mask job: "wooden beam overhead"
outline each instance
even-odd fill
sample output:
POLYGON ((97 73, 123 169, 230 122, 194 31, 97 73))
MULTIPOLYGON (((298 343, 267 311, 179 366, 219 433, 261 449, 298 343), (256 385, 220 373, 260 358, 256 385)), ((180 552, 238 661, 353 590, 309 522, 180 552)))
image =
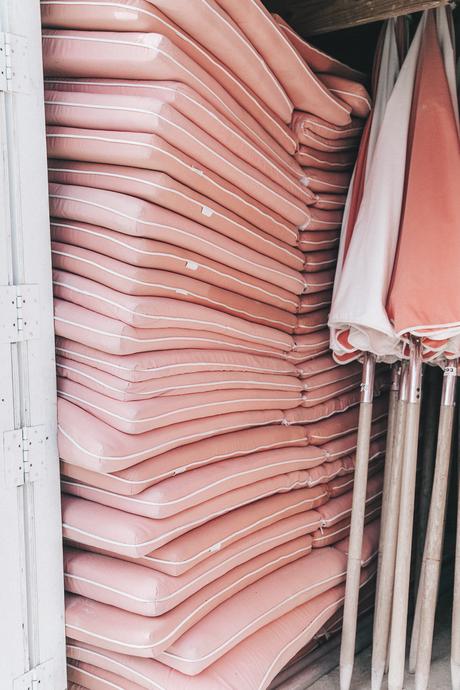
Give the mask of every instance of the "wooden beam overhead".
POLYGON ((290 21, 302 35, 306 36, 316 34, 320 34, 354 27, 364 24, 428 9, 443 5, 449 4, 449 0, 298 0, 291 0, 289 5, 290 15, 290 21))

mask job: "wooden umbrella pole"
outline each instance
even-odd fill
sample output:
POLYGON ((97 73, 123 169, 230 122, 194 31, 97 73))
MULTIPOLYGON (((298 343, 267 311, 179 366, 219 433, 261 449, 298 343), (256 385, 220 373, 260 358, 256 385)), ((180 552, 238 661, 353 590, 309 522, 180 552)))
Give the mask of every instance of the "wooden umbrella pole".
POLYGON ((386 665, 391 616, 395 561, 396 557, 402 464, 405 430, 406 411, 408 398, 408 372, 407 363, 403 362, 401 366, 400 387, 394 425, 394 435, 389 479, 387 489, 385 526, 381 531, 378 578, 376 592, 374 619, 372 660, 372 690, 379 690, 382 684, 386 665))
POLYGON ((383 490, 382 497, 382 504, 380 522, 379 556, 377 576, 377 586, 378 588, 380 558, 383 549, 385 537, 385 529, 387 520, 388 508, 388 500, 391 477, 391 470, 394 447, 397 409, 399 396, 401 366, 399 362, 392 366, 392 374, 389 401, 386 443, 383 490))
POLYGON ((422 565, 427 527, 436 453, 436 445, 439 417, 438 384, 438 368, 429 366, 426 372, 426 377, 424 381, 424 389, 429 392, 422 407, 423 431, 422 435, 421 472, 417 521, 417 530, 416 534, 414 590, 416 594, 416 603, 412 628, 409 658, 409 673, 415 673, 421 612, 423 585, 423 572, 422 565))
POLYGON ((426 690, 428 686, 431 658, 436 607, 439 583, 443 543, 448 486, 455 404, 455 393, 457 373, 457 362, 445 367, 444 372, 439 422, 435 469, 422 567, 422 576, 419 589, 420 594, 420 625, 418 637, 415 678, 415 690, 426 690))
POLYGON ((422 436, 420 484, 418 503, 415 564, 415 570, 414 587, 417 592, 421 570, 428 519, 436 453, 436 446, 438 426, 440 393, 439 384, 439 367, 427 366, 424 378, 424 390, 429 392, 425 399, 422 408, 422 436))
MULTIPOLYGON (((457 456, 458 479, 457 514, 456 541, 455 566, 453 597, 452 623, 451 644, 451 682, 453 690, 460 690, 460 449, 457 456)), ((457 423, 460 431, 460 412, 459 410, 457 423)))
POLYGON ((361 391, 361 396, 354 482, 350 533, 342 635, 340 661, 340 690, 350 690, 354 659, 361 570, 362 550, 369 455, 375 371, 375 356, 370 353, 364 353, 361 391))
POLYGON ((389 665, 388 686, 389 690, 402 690, 404 681, 405 656, 407 625, 408 602, 410 575, 415 488, 421 395, 422 362, 420 342, 417 338, 411 344, 411 349, 409 369, 409 397, 407 405, 406 426, 401 477, 400 508, 393 595, 392 615, 389 654, 389 665))

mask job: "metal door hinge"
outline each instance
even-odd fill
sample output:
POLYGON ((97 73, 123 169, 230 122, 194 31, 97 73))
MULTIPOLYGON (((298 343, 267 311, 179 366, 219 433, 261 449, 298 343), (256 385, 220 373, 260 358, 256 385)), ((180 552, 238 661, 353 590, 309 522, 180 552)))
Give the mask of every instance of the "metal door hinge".
POLYGON ((14 680, 13 685, 13 690, 51 690, 53 687, 53 670, 54 664, 52 659, 51 659, 30 670, 22 676, 14 680))
POLYGON ((19 429, 3 432, 3 456, 4 478, 6 486, 18 486, 38 480, 44 471, 46 460, 46 452, 49 440, 49 433, 44 425, 30 427, 23 427, 19 429))
POLYGON ((29 53, 27 40, 25 37, 0 31, 0 91, 30 93, 30 82, 28 58, 29 53))
POLYGON ((13 286, 0 286, 0 342, 17 342, 27 340, 38 337, 39 333, 39 321, 40 317, 39 298, 39 285, 15 285, 13 286))

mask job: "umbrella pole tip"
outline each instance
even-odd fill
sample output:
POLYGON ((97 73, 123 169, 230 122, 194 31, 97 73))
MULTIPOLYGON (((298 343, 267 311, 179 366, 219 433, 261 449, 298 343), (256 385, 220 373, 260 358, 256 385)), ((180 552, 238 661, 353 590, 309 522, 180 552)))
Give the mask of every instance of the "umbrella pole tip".
POLYGON ((457 663, 452 659, 451 660, 451 675, 452 689, 455 690, 460 690, 460 665, 457 663))
POLYGON ((384 666, 381 668, 373 668, 371 675, 371 690, 380 690, 383 682, 384 672, 384 666))
POLYGON ((422 674, 416 673, 415 680, 415 687, 414 685, 415 690, 427 690, 429 678, 426 675, 422 674))
POLYGON ((353 670, 353 664, 341 664, 340 667, 340 690, 350 690, 353 670))

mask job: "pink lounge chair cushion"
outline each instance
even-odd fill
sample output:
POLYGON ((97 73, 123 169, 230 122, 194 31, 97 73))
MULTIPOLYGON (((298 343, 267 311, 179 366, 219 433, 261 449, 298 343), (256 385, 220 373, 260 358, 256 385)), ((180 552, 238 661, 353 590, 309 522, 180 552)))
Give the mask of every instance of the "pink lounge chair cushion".
MULTIPOLYGON (((162 628, 165 622, 169 628, 171 617, 175 623, 193 616, 194 620, 201 616, 240 589, 253 581, 291 561, 304 556, 311 552, 311 537, 304 535, 279 545, 243 562, 221 575, 210 578, 200 586, 187 587, 191 577, 183 577, 182 588, 188 589, 188 594, 183 595, 181 591, 177 601, 171 606, 171 597, 164 594, 169 589, 180 587, 180 582, 174 585, 168 583, 168 577, 145 567, 99 554, 67 549, 65 555, 64 563, 66 591, 132 613, 156 619, 153 624, 162 628), (178 605, 180 609, 171 613, 178 605)), ((142 627, 145 623, 140 619, 138 624, 142 627)))
POLYGON ((349 107, 340 99, 331 94, 318 79, 293 45, 279 27, 270 14, 261 3, 256 0, 245 0, 236 4, 229 0, 218 0, 221 7, 227 11, 244 32, 277 77, 296 108, 315 113, 336 124, 346 124, 349 120, 349 107))
POLYGON ((92 389, 97 392, 120 401, 142 400, 148 398, 165 397, 209 392, 219 390, 241 389, 301 392, 302 386, 299 380, 292 376, 280 376, 264 374, 255 374, 247 372, 207 372, 203 371, 189 374, 180 374, 157 379, 132 383, 88 365, 65 358, 57 357, 57 372, 60 377, 68 379, 92 389))
POLYGON ((351 172, 337 172, 320 170, 316 168, 304 168, 309 187, 316 192, 321 192, 342 194, 347 193, 351 178, 351 172))
POLYGON ((293 159, 291 166, 295 171, 288 173, 282 165, 278 165, 262 151, 242 138, 228 137, 226 128, 211 119, 211 129, 206 128, 207 122, 196 122, 180 111, 170 99, 161 98, 161 94, 150 94, 146 91, 143 95, 51 91, 45 91, 45 112, 47 125, 122 132, 144 132, 156 134, 200 163, 237 185, 258 183, 285 190, 287 196, 308 201, 308 195, 300 182, 303 175, 301 168, 293 159), (238 180, 236 173, 243 179, 238 180))
POLYGON ((244 297, 227 290, 210 286, 206 283, 167 271, 137 268, 72 245, 52 243, 54 296, 142 330, 175 329, 204 330, 287 350, 292 348, 293 342, 289 332, 293 330, 296 322, 295 315, 244 297), (253 315, 257 322, 251 323, 253 315))
MULTIPOLYGON (((312 551, 310 541, 301 537, 262 554, 238 566, 199 590, 173 609, 155 617, 151 616, 152 606, 147 600, 139 613, 123 610, 120 606, 123 600, 113 592, 110 603, 116 603, 117 607, 81 596, 66 595, 66 626, 67 634, 81 641, 91 643, 98 642, 103 648, 119 652, 128 652, 136 656, 151 658, 158 655, 186 631, 220 604, 265 576, 298 559, 302 559, 312 551)), ((114 572, 111 579, 114 584, 114 589, 124 581, 114 572)), ((146 590, 147 581, 142 587, 141 593, 152 600, 152 593, 146 590)), ((96 592, 91 587, 91 593, 96 592)))
POLYGON ((314 207, 323 210, 344 210, 347 195, 343 194, 339 194, 319 193, 317 196, 317 200, 314 207))
MULTIPOLYGON (((54 313, 55 331, 57 335, 72 340, 113 355, 126 355, 167 350, 193 349, 212 350, 220 349, 279 358, 283 356, 281 350, 218 333, 186 328, 167 328, 159 329, 135 328, 117 319, 110 318, 66 301, 54 299, 54 313)), ((194 306, 188 303, 187 307, 194 306)))
POLYGON ((262 390, 254 391, 246 389, 215 391, 175 396, 171 396, 125 402, 115 400, 77 383, 61 377, 58 380, 58 395, 72 402, 118 430, 131 434, 138 434, 184 422, 237 412, 277 409, 281 407, 286 410, 301 405, 302 399, 299 392, 279 392, 275 390, 262 390))
MULTIPOLYGON (((311 423, 307 428, 307 437, 310 444, 317 445, 321 445, 329 442, 346 434, 357 431, 358 425, 359 410, 354 406, 352 409, 344 411, 334 415, 327 419, 323 419, 315 423, 311 423)), ((384 396, 374 401, 372 418, 374 422, 386 417, 388 408, 388 399, 384 396)))
MULTIPOLYGON (((96 488, 97 497, 101 488, 104 492, 108 491, 114 497, 110 504, 116 506, 117 502, 115 496, 136 496, 132 499, 127 497, 127 511, 146 515, 158 519, 166 518, 227 493, 246 487, 249 496, 250 491, 249 487, 257 482, 259 488, 271 483, 265 480, 276 478, 280 479, 289 473, 297 473, 308 486, 316 485, 318 478, 313 469, 325 462, 326 458, 325 452, 311 446, 307 447, 273 449, 210 464, 164 480, 135 494, 113 492, 101 486, 101 482, 97 482, 91 487, 96 488)), ((64 478, 64 486, 67 490, 70 486, 64 478)), ((118 506, 123 509, 124 499, 118 506)), ((69 480, 70 485, 74 486, 74 482, 69 480)))
POLYGON ((299 143, 300 144, 321 151, 327 151, 331 152, 346 151, 357 148, 359 144, 359 137, 362 127, 357 131, 353 121, 343 128, 323 128, 317 125, 325 122, 319 118, 313 118, 310 112, 296 111, 293 116, 291 127, 299 143), (343 136, 337 136, 337 134, 343 134, 343 136))
MULTIPOLYGON (((228 113, 222 104, 201 94, 186 84, 178 81, 150 80, 112 80, 92 78, 87 79, 49 78, 45 79, 45 88, 51 91, 63 91, 75 93, 95 93, 144 96, 149 95, 173 104, 184 115, 190 118, 194 123, 212 133, 224 127, 226 131, 224 140, 229 139, 234 143, 252 149, 257 149, 256 160, 263 158, 271 159, 273 163, 298 179, 302 177, 298 164, 293 157, 297 146, 292 130, 266 109, 259 99, 252 94, 223 66, 211 58, 212 62, 219 68, 221 81, 226 80, 231 84, 226 93, 234 93, 241 103, 245 103, 246 108, 238 113, 228 113), (252 112, 253 118, 247 117, 252 112), (262 127, 258 122, 264 122, 262 127)), ((192 41, 187 37, 187 46, 193 45, 192 41)), ((199 47, 200 52, 204 53, 203 48, 199 47)))
POLYGON ((309 230, 313 231, 330 230, 336 230, 340 228, 342 223, 343 211, 342 209, 321 209, 316 205, 310 208, 310 220, 304 227, 309 230))
MULTIPOLYGON (((58 399, 58 440, 60 455, 63 461, 94 471, 105 472, 114 472, 122 470, 148 459, 156 457, 177 448, 176 466, 183 466, 187 464, 188 444, 230 432, 273 424, 280 424, 283 420, 283 413, 277 410, 234 413, 185 422, 143 434, 132 436, 117 430, 75 405, 63 399, 58 399)), ((213 452, 218 451, 218 443, 213 452)), ((225 445, 220 451, 225 452, 225 445)), ((166 464, 167 469, 171 469, 170 465, 166 464)))
POLYGON ((366 75, 358 70, 352 68, 333 57, 328 55, 315 46, 309 43, 294 31, 294 30, 280 15, 272 14, 273 18, 295 47, 309 66, 315 72, 328 73, 343 77, 363 83, 366 79, 366 75))
MULTIPOLYGON (((295 143, 289 129, 275 114, 271 112, 255 94, 222 63, 214 57, 154 7, 143 0, 130 0, 129 8, 125 2, 121 5, 123 11, 114 3, 103 0, 88 6, 74 2, 54 3, 48 14, 54 14, 55 22, 54 28, 124 32, 137 30, 131 20, 131 26, 124 28, 123 22, 127 23, 130 10, 139 10, 137 17, 142 13, 144 20, 147 15, 148 30, 142 29, 138 33, 157 33, 165 36, 180 49, 198 66, 217 81, 227 94, 242 107, 234 113, 227 113, 228 101, 221 102, 219 115, 222 119, 226 114, 234 129, 239 130, 249 139, 286 167, 295 170, 289 162, 289 155, 295 151, 295 143), (267 133, 273 137, 271 148, 269 144, 270 138, 267 133), (254 125, 251 132, 250 124, 254 125)), ((201 96, 195 94, 205 105, 206 110, 215 110, 216 101, 222 100, 222 92, 212 94, 213 105, 201 96)), ((187 89, 193 93, 191 88, 178 84, 178 89, 187 89)))
MULTIPOLYGON (((49 158, 70 159, 88 162, 136 167, 147 170, 160 170, 178 179, 182 183, 187 184, 193 171, 202 170, 205 177, 201 184, 192 183, 192 187, 219 202, 228 198, 214 196, 212 177, 219 182, 224 180, 224 186, 231 192, 235 189, 240 191, 239 195, 247 205, 258 205, 262 211, 268 208, 268 215, 274 214, 274 220, 281 216, 287 223, 300 227, 307 221, 309 216, 307 203, 313 204, 316 198, 311 190, 304 189, 304 201, 289 195, 275 184, 258 173, 250 180, 243 175, 241 169, 232 168, 232 172, 225 171, 225 177, 221 177, 219 171, 208 168, 201 162, 193 160, 185 150, 184 154, 172 144, 154 133, 145 133, 51 126, 47 127, 47 144, 49 158)), ((242 216, 243 204, 232 204, 232 209, 242 216)))
MULTIPOLYGON (((233 530, 230 538, 227 531, 227 544, 253 531, 284 517, 306 510, 311 510, 328 500, 328 494, 324 487, 320 486, 312 488, 300 489, 288 497, 288 501, 271 502, 269 507, 278 506, 275 514, 267 517, 266 512, 267 504, 260 500, 274 495, 273 485, 277 482, 271 482, 272 486, 266 497, 257 493, 257 487, 247 490, 238 490, 212 500, 170 518, 157 520, 141 516, 75 496, 65 495, 63 499, 63 526, 64 536, 75 543, 109 551, 114 554, 132 556, 136 558, 150 554, 169 542, 214 519, 231 512, 233 530), (237 509, 250 505, 249 510, 237 513, 237 509), (256 517, 262 510, 263 520, 256 517)), ((216 539, 212 523, 207 525, 209 533, 207 538, 217 551, 222 546, 222 540, 216 539)), ((66 490, 71 489, 79 493, 85 493, 84 486, 66 484, 66 490)), ((119 497, 112 502, 121 504, 125 500, 119 497)), ((111 500, 109 493, 102 496, 97 497, 111 500)), ((94 499, 95 492, 88 491, 94 499)))
POLYGON ((304 132, 309 131, 327 140, 347 140, 360 137, 364 126, 363 120, 356 118, 352 118, 351 122, 344 126, 338 126, 331 124, 319 117, 306 113, 294 113, 292 124, 293 129, 298 132, 300 138, 304 132))
MULTIPOLYGON (((303 267, 304 258, 301 252, 235 216, 223 213, 211 202, 211 206, 205 206, 205 213, 218 214, 219 223, 216 227, 219 234, 227 236, 221 238, 197 223, 168 210, 137 197, 100 189, 50 183, 50 208, 52 216, 104 227, 127 235, 167 242, 218 260, 220 256, 228 261, 231 266, 263 279, 269 275, 260 272, 262 266, 270 271, 270 282, 276 282, 276 272, 282 270, 283 265, 299 269, 303 267), (239 263, 235 256, 239 253, 241 257, 239 263), (216 247, 212 250, 210 245, 215 243, 216 247)), ((194 179, 203 178, 193 169, 194 179)))
MULTIPOLYGON (((117 556, 117 558, 149 569, 158 580, 159 593, 164 595, 164 600, 158 601, 159 612, 172 608, 190 595, 195 590, 236 566, 260 554, 299 537, 305 537, 316 530, 319 524, 319 516, 317 512, 308 510, 280 519, 265 527, 259 528, 245 536, 234 541, 218 549, 205 549, 206 555, 196 553, 190 558, 181 559, 180 552, 172 552, 172 558, 159 559, 149 555, 136 559, 125 556, 117 556)), ((161 549, 175 546, 173 541, 161 549)), ((204 528, 193 530, 195 535, 201 532, 204 528)), ((98 549, 91 548, 91 552, 98 552, 98 549)))
POLYGON ((367 118, 371 110, 372 105, 370 97, 366 89, 363 85, 340 76, 329 74, 318 74, 318 78, 325 84, 332 94, 344 101, 350 106, 352 115, 359 118, 367 118))
POLYGON ((331 289, 334 283, 335 268, 322 271, 315 272, 313 273, 308 272, 303 273, 306 283, 305 294, 311 294, 331 289))
POLYGON ((285 419, 287 424, 300 424, 309 425, 317 421, 328 419, 334 415, 354 407, 359 404, 360 398, 360 394, 358 388, 351 391, 338 395, 313 407, 308 408, 303 406, 295 410, 289 410, 285 412, 285 419))
MULTIPOLYGON (((297 526, 302 523, 306 534, 316 531, 320 523, 320 515, 312 508, 311 489, 300 489, 291 494, 276 494, 217 517, 206 523, 174 539, 144 556, 136 558, 136 562, 153 569, 176 577, 195 568, 200 564, 211 566, 218 554, 225 554, 230 548, 243 549, 248 538, 254 544, 260 536, 260 544, 271 544, 271 537, 276 536, 283 543, 297 536, 297 526), (264 542, 264 530, 269 530, 270 541, 264 542)), ((132 561, 134 557, 121 556, 132 561)))
POLYGON ((135 495, 144 490, 169 478, 209 464, 274 449, 301 447, 306 445, 306 432, 301 426, 272 425, 260 428, 254 427, 216 436, 189 444, 185 448, 179 447, 143 461, 128 468, 111 474, 98 472, 95 464, 95 470, 64 462, 62 464, 62 475, 122 495, 135 495))
POLYGON ((321 271, 335 267, 337 260, 337 250, 325 250, 308 253, 305 255, 305 265, 304 270, 307 272, 316 272, 321 271))
MULTIPOLYGON (((319 148, 320 145, 318 141, 309 140, 309 145, 300 145, 299 149, 296 154, 296 158, 302 167, 312 168, 327 171, 339 171, 350 170, 353 166, 356 156, 356 152, 354 148, 347 150, 336 150, 334 145, 330 146, 325 144, 319 148)), ((317 197, 321 195, 317 194, 317 197)))
POLYGON ((277 571, 278 579, 269 575, 258 581, 257 586, 250 586, 216 608, 183 635, 164 652, 157 657, 159 661, 188 675, 194 676, 205 670, 233 648, 263 626, 271 623, 292 610, 342 582, 345 576, 346 561, 343 555, 336 549, 326 548, 320 551, 315 551, 304 558, 277 571), (283 587, 278 586, 282 580, 283 587))
MULTIPOLYGON (((329 308, 332 300, 332 290, 325 290, 301 296, 299 314, 308 314, 317 310, 322 309, 329 308)), ((312 244, 314 240, 310 240, 308 244, 309 251, 312 249, 312 244)))
MULTIPOLYGON (((271 283, 249 275, 191 251, 158 241, 130 237, 100 227, 72 222, 53 221, 51 225, 51 235, 53 240, 62 244, 72 245, 144 268, 167 268, 182 275, 194 277, 221 288, 229 289, 237 293, 293 313, 298 305, 298 298, 290 292, 271 283)), ((302 276, 298 273, 296 289, 302 291, 304 283, 302 276)), ((288 281, 290 276, 285 275, 288 281)))
MULTIPOLYGON (((345 585, 340 585, 325 592, 264 627, 240 643, 215 663, 197 676, 191 677, 172 670, 156 660, 142 659, 114 653, 69 640, 67 650, 72 667, 87 669, 91 669, 91 679, 94 675, 105 678, 115 684, 130 690, 149 689, 155 687, 161 690, 214 690, 223 683, 231 690, 242 688, 246 690, 263 690, 269 686, 272 680, 288 661, 313 638, 343 605, 345 585), (92 667, 85 662, 97 664, 92 667)), ((363 572, 361 579, 363 591, 371 584, 375 573, 375 566, 372 562, 363 572)), ((73 674, 75 670, 71 668, 69 673, 73 674)))
MULTIPOLYGON (((349 515, 347 518, 331 526, 322 527, 314 533, 312 544, 313 548, 321 548, 333 545, 349 536, 350 532, 351 520, 349 515)), ((379 498, 366 505, 365 514, 365 526, 374 520, 379 517, 381 510, 381 500, 379 498)))
POLYGON ((148 556, 138 559, 119 558, 65 547, 65 558, 66 587, 69 591, 134 612, 144 614, 148 605, 148 615, 161 615, 180 604, 196 592, 236 567, 289 542, 292 551, 293 540, 302 542, 302 548, 311 548, 312 539, 308 535, 318 523, 318 514, 312 510, 279 521, 252 534, 211 555, 200 563, 182 573, 178 569, 185 564, 169 563, 170 574, 151 567, 148 556))
MULTIPOLYGON (((349 490, 348 491, 336 497, 332 498, 325 504, 317 509, 322 518, 322 527, 330 527, 338 524, 346 519, 350 520, 351 514, 353 492, 349 490)), ((383 475, 381 472, 370 477, 367 487, 366 498, 366 506, 371 506, 375 508, 376 503, 380 503, 383 489, 383 475)), ((331 487, 337 481, 341 480, 331 480, 331 487)))
POLYGON ((58 356, 87 365, 112 375, 124 381, 131 383, 153 381, 171 376, 186 375, 202 372, 210 373, 227 372, 258 374, 286 377, 297 376, 298 372, 294 365, 279 359, 222 350, 169 350, 120 356, 108 354, 73 341, 58 337, 56 341, 56 352, 58 356))
POLYGON ((340 366, 335 361, 330 353, 327 354, 297 366, 297 371, 300 378, 307 379, 313 376, 315 377, 326 372, 330 372, 340 366))
POLYGON ((324 329, 327 325, 328 313, 328 309, 319 309, 307 314, 300 314, 297 318, 294 334, 306 334, 315 332, 324 329))
POLYGON ((182 32, 171 26, 171 33, 162 21, 161 33, 59 31, 45 30, 43 41, 45 76, 60 77, 83 77, 146 80, 167 80, 184 83, 209 102, 247 136, 269 153, 274 148, 282 151, 281 146, 292 154, 292 140, 282 123, 228 70, 182 32), (225 84, 225 88, 213 75, 225 84), (80 49, 83 42, 86 50, 80 49), (170 36, 160 36, 163 32, 170 36), (207 64, 204 69, 200 64, 207 64))
POLYGON ((236 23, 212 0, 202 2, 181 0, 173 5, 165 0, 158 0, 155 5, 171 18, 189 35, 231 69, 238 79, 246 83, 273 112, 286 123, 290 122, 293 106, 282 87, 264 60, 236 23))
MULTIPOLYGON (((267 476, 248 484, 241 484, 241 477, 235 477, 229 484, 235 484, 235 488, 231 488, 224 493, 203 491, 204 501, 199 504, 193 494, 189 497, 185 496, 178 504, 169 500, 169 492, 176 496, 180 489, 169 479, 164 498, 159 496, 161 486, 155 485, 136 495, 121 495, 102 489, 83 484, 77 481, 63 478, 61 485, 64 492, 132 514, 150 518, 162 526, 167 535, 180 528, 184 532, 191 528, 208 520, 214 515, 222 514, 239 506, 248 504, 274 494, 315 486, 323 480, 322 472, 318 474, 309 469, 296 469, 280 473, 281 467, 276 466, 264 470, 260 473, 267 476)), ((317 465, 322 458, 316 450, 312 453, 303 448, 304 453, 291 451, 290 459, 294 455, 294 466, 305 465, 305 460, 298 461, 297 456, 315 454, 317 465)), ((212 465, 204 468, 211 477, 220 473, 220 462, 215 469, 212 465)), ((327 500, 327 486, 322 486, 318 501, 327 500)), ((200 482, 197 492, 203 487, 200 482)), ((247 459, 241 464, 248 465, 247 459)), ((185 482, 190 481, 187 475, 185 482)))

